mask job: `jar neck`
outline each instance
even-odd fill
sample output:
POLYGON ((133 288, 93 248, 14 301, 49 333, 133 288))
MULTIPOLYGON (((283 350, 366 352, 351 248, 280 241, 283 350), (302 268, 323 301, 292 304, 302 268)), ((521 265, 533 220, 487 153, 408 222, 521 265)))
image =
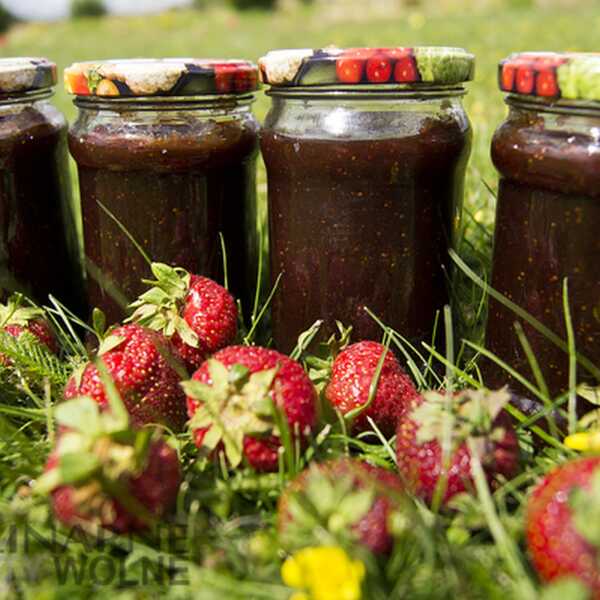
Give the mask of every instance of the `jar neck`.
POLYGON ((15 93, 0 95, 0 107, 6 107, 16 105, 24 105, 47 99, 54 95, 54 90, 51 88, 45 88, 43 89, 35 90, 19 93, 15 93))
POLYGON ((459 98, 465 95, 467 90, 462 86, 405 86, 393 84, 389 85, 324 86, 306 86, 272 87, 265 93, 269 96, 276 98, 283 98, 309 100, 329 100, 339 102, 340 100, 373 101, 379 99, 389 101, 433 101, 451 98, 459 98))
POLYGON ((510 109, 537 114, 557 115, 578 117, 588 117, 600 119, 600 102, 566 99, 561 99, 550 101, 538 97, 509 94, 505 100, 510 109))
POLYGON ((104 111, 118 113, 151 111, 149 112, 197 111, 204 112, 208 115, 217 114, 223 114, 238 110, 249 110, 255 99, 253 94, 245 95, 216 95, 181 97, 176 96, 152 97, 104 98, 85 96, 77 96, 74 100, 74 104, 81 109, 93 111, 104 111))

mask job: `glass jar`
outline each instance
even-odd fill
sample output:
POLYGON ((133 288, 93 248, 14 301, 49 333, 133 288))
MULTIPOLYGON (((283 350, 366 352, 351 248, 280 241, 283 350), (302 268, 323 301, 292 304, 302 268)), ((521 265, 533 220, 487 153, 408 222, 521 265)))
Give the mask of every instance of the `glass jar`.
POLYGON ((77 233, 71 203, 71 194, 67 158, 65 117, 49 102, 56 80, 56 66, 45 59, 21 58, 0 59, 0 295, 4 298, 17 290, 39 303, 47 302, 50 293, 76 311, 80 309, 82 277, 79 265, 77 233))
POLYGON ((251 109, 258 78, 256 66, 245 62, 165 59, 76 64, 66 71, 67 89, 75 95, 79 114, 69 133, 69 148, 78 165, 82 209, 89 308, 97 306, 106 312, 110 322, 122 319, 126 305, 146 289, 141 279, 150 275, 143 252, 153 260, 184 268, 193 273, 206 275, 223 282, 223 261, 219 233, 223 234, 226 250, 230 291, 248 305, 254 289, 257 253, 255 175, 258 146, 258 124, 251 109))
POLYGON ((323 340, 334 332, 336 320, 353 327, 353 340, 381 338, 382 330, 366 309, 414 343, 431 339, 436 312, 448 302, 448 249, 460 225, 464 173, 471 146, 471 128, 460 99, 466 93, 462 84, 473 77, 473 56, 460 49, 437 48, 274 51, 260 61, 261 76, 270 86, 272 105, 261 134, 261 146, 268 176, 271 276, 274 283, 281 276, 272 307, 273 338, 281 351, 292 350, 299 334, 319 318, 325 320, 320 335, 323 340))
MULTIPOLYGON (((600 365, 600 240, 597 225, 600 221, 600 59, 597 55, 562 55, 539 53, 513 55, 500 64, 500 87, 507 93, 508 117, 495 133, 492 144, 492 159, 500 174, 494 246, 492 287, 524 309, 562 339, 567 339, 565 316, 563 308, 563 279, 568 278, 569 302, 577 350, 593 362, 600 365)), ((487 348, 529 380, 535 382, 534 374, 515 330, 516 315, 496 300, 490 299, 487 333, 487 348)), ((522 324, 550 393, 554 396, 568 389, 568 355, 523 320, 522 324)), ((485 373, 489 386, 504 385, 508 379, 506 372, 486 362, 485 373)), ((580 368, 580 380, 590 380, 589 374, 580 368)))

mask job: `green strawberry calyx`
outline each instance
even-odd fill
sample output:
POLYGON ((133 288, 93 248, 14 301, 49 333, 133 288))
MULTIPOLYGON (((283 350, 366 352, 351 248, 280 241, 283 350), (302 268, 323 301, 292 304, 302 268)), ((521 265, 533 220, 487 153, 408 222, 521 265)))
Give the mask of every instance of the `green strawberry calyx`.
POLYGON ((353 529, 366 515, 372 507, 376 497, 376 487, 367 483, 362 488, 359 484, 362 473, 357 469, 356 476, 351 473, 341 474, 330 473, 317 465, 311 465, 305 485, 301 488, 290 493, 287 508, 290 518, 290 522, 285 534, 286 542, 293 545, 295 539, 301 546, 305 538, 320 535, 322 543, 331 543, 330 535, 334 538, 353 536, 353 529))
POLYGON ((600 549, 600 468, 596 468, 593 473, 590 479, 589 486, 584 487, 580 486, 574 487, 570 492, 568 500, 574 527, 577 532, 590 544, 596 549, 600 549))
POLYGON ((128 414, 120 396, 102 361, 98 360, 96 364, 107 393, 110 410, 103 410, 91 397, 81 396, 59 403, 54 410, 55 421, 66 430, 60 435, 55 450, 57 465, 39 477, 34 487, 35 494, 47 495, 58 487, 67 485, 75 488, 73 499, 80 511, 101 521, 110 518, 105 512, 113 509, 110 499, 115 498, 143 520, 151 521, 153 517, 128 491, 125 481, 142 472, 146 465, 150 448, 159 434, 155 428, 144 428, 135 430, 130 427, 128 414))
POLYGON ((59 437, 55 450, 58 460, 57 468, 50 470, 37 480, 36 489, 38 493, 48 493, 57 487, 63 485, 83 486, 98 478, 117 480, 125 474, 134 474, 139 472, 144 466, 151 440, 156 432, 149 427, 137 431, 129 428, 128 421, 112 411, 102 411, 99 405, 92 399, 86 396, 81 396, 60 403, 55 409, 55 419, 65 430, 59 437))
POLYGON ((185 302, 190 288, 191 276, 185 269, 171 266, 161 263, 152 263, 151 270, 156 280, 142 280, 151 287, 129 306, 134 311, 124 322, 134 322, 154 330, 162 332, 166 337, 171 338, 176 332, 180 336, 184 343, 197 349, 199 345, 199 337, 181 316, 181 310, 185 302))
POLYGON ((216 359, 209 359, 208 368, 212 384, 208 385, 195 380, 186 381, 181 384, 187 396, 201 402, 189 423, 191 430, 203 429, 207 430, 202 441, 201 452, 205 455, 210 455, 221 442, 225 451, 225 455, 231 466, 235 468, 243 461, 243 440, 245 435, 260 436, 271 434, 278 435, 274 402, 270 395, 272 391, 277 368, 252 373, 240 363, 228 368, 216 359))
POLYGON ((410 419, 418 425, 416 437, 419 444, 423 444, 433 441, 441 442, 450 431, 453 446, 458 447, 469 438, 473 438, 477 444, 483 444, 487 441, 500 441, 504 434, 504 428, 494 425, 495 420, 511 399, 511 395, 506 386, 498 390, 478 389, 469 389, 461 391, 454 395, 442 392, 430 391, 423 394, 424 401, 411 412, 410 419))
POLYGON ((27 306, 23 306, 24 298, 21 294, 13 294, 5 305, 0 305, 0 329, 10 325, 15 325, 23 327, 27 327, 31 321, 37 319, 46 317, 43 309, 33 305, 27 306))
POLYGON ((336 321, 336 325, 338 332, 331 335, 327 341, 321 344, 317 355, 311 355, 306 357, 306 363, 309 368, 309 377, 317 389, 319 393, 325 388, 331 377, 331 372, 333 363, 338 354, 346 348, 350 344, 352 331, 352 326, 346 327, 340 321, 336 321))

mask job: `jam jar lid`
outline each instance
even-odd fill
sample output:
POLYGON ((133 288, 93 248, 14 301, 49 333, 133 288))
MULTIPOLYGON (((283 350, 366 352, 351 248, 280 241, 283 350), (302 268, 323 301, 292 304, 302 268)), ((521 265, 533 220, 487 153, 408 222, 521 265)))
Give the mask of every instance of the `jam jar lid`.
POLYGON ((75 63, 64 71, 65 86, 68 93, 80 96, 119 97, 176 96, 221 95, 236 95, 249 93, 258 89, 258 69, 252 62, 239 60, 201 59, 189 58, 168 58, 164 59, 124 59, 75 63))
POLYGON ((342 49, 335 47, 329 47, 322 49, 291 49, 271 51, 259 60, 260 75, 263 82, 275 87, 359 85, 380 85, 384 84, 405 85, 457 85, 473 79, 475 60, 474 55, 461 48, 437 47, 359 48, 342 49))
POLYGON ((593 101, 600 101, 600 53, 564 53, 542 52, 526 52, 512 54, 499 63, 498 77, 500 90, 513 94, 551 99, 563 99, 593 101))
POLYGON ((57 79, 55 63, 51 62, 44 58, 18 57, 13 58, 4 58, 0 59, 0 94, 4 94, 23 93, 31 91, 45 89, 53 87, 56 83, 57 79))

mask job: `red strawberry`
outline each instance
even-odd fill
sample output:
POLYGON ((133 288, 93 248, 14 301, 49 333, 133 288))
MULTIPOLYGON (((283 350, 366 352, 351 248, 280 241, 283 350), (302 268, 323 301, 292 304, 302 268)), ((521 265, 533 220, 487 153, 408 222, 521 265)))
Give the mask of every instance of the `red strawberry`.
POLYGON ((371 466, 359 460, 342 458, 319 464, 314 463, 291 482, 281 496, 278 507, 278 529, 286 547, 301 546, 314 542, 315 531, 321 526, 334 535, 354 537, 376 554, 385 554, 391 551, 393 543, 390 527, 391 515, 399 509, 402 502, 402 487, 399 478, 393 473, 382 468, 371 466))
POLYGON ((234 86, 234 80, 237 69, 237 65, 224 63, 225 64, 218 64, 214 66, 216 91, 223 94, 232 93, 234 86))
POLYGON ((254 67, 243 65, 238 65, 234 81, 234 88, 236 92, 245 92, 251 90, 255 90, 258 80, 258 75, 254 67))
POLYGON ((397 83, 410 83, 419 81, 419 75, 416 63, 414 57, 409 55, 401 58, 397 61, 394 70, 394 78, 397 83))
MULTIPOLYGON (((160 334, 139 325, 132 324, 115 328, 104 341, 98 353, 114 381, 135 426, 151 423, 163 424, 175 430, 181 430, 186 420, 185 396, 179 385, 180 377, 177 371, 178 365, 170 342, 160 334)), ((108 403, 106 391, 97 368, 94 364, 88 363, 80 377, 73 375, 67 384, 64 394, 66 400, 81 395, 89 396, 102 407, 106 407, 108 403)))
POLYGON ((600 538, 597 525, 600 515, 600 456, 594 456, 574 460, 556 467, 538 484, 529 498, 526 514, 526 536, 528 549, 534 566, 542 580, 549 581, 568 576, 576 577, 589 587, 595 599, 600 599, 600 538))
POLYGON ((158 431, 146 428, 137 431, 130 429, 126 412, 120 415, 109 411, 101 413, 98 405, 91 398, 82 397, 59 404, 56 409, 56 416, 63 432, 47 462, 44 475, 38 480, 35 490, 51 494, 54 513, 57 519, 69 526, 82 525, 100 526, 119 533, 125 533, 144 529, 157 519, 161 518, 175 502, 181 480, 180 464, 176 452, 161 439, 158 431))
POLYGON ((192 381, 183 384, 188 396, 188 413, 192 420, 190 424, 195 438, 196 445, 208 453, 222 446, 231 466, 236 468, 244 457, 248 464, 257 471, 275 471, 278 467, 278 457, 281 446, 273 412, 273 403, 284 411, 291 434, 297 433, 303 437, 309 434, 316 422, 316 392, 310 380, 299 363, 276 351, 259 347, 232 346, 219 351, 194 374, 192 381))
POLYGON ((49 323, 46 318, 43 310, 34 306, 22 306, 23 298, 21 295, 17 294, 10 298, 6 305, 0 305, 0 330, 5 332, 13 337, 18 339, 23 333, 27 332, 54 354, 58 354, 59 348, 56 337, 49 323))
POLYGON ((396 443, 398 468, 406 483, 414 493, 430 503, 443 470, 442 442, 445 430, 450 429, 452 446, 446 486, 443 500, 446 504, 455 494, 473 489, 470 464, 472 457, 465 441, 470 438, 477 446, 482 464, 489 481, 493 485, 498 474, 510 478, 515 475, 518 467, 518 441, 510 419, 502 409, 511 399, 510 393, 504 388, 498 391, 480 390, 465 390, 453 396, 449 408, 447 396, 443 393, 429 392, 415 400, 414 407, 400 419, 397 431, 396 443))
POLYGON ((358 83, 361 81, 365 65, 365 60, 361 58, 338 58, 336 61, 336 71, 339 81, 346 83, 358 83))
POLYGON ((503 91, 512 91, 513 89, 515 78, 515 66, 507 63, 502 66, 501 77, 501 84, 500 86, 503 91))
POLYGON ((389 81, 392 72, 391 59, 381 54, 378 54, 368 59, 366 66, 366 74, 369 81, 373 83, 385 83, 389 81))
POLYGON ((190 274, 185 270, 154 262, 151 267, 157 281, 147 281, 154 286, 130 306, 136 310, 127 321, 132 321, 161 332, 173 342, 188 370, 192 371, 198 368, 209 355, 232 343, 237 333, 237 311, 235 300, 227 290, 209 278, 190 274))
MULTIPOLYGON (((386 350, 382 344, 372 341, 363 341, 351 345, 341 352, 334 360, 331 377, 325 394, 330 403, 344 415, 368 403, 370 389, 380 358, 386 350)), ((413 400, 418 394, 410 378, 402 368, 392 352, 388 350, 384 360, 377 387, 377 391, 371 405, 354 420, 353 431, 358 432, 372 429, 366 417, 371 418, 384 435, 390 437, 394 434, 399 417, 409 408, 413 400)))
POLYGON ((545 70, 537 72, 536 83, 536 93, 538 96, 549 97, 553 97, 558 95, 559 91, 556 74, 553 70, 545 70))
POLYGON ((525 94, 530 94, 533 92, 535 84, 535 73, 533 69, 529 67, 522 66, 517 69, 516 78, 516 89, 518 93, 525 94))

